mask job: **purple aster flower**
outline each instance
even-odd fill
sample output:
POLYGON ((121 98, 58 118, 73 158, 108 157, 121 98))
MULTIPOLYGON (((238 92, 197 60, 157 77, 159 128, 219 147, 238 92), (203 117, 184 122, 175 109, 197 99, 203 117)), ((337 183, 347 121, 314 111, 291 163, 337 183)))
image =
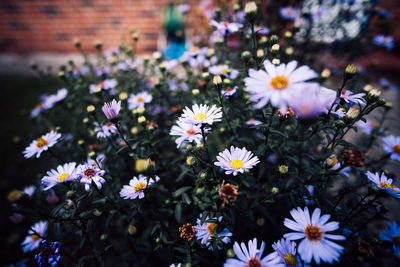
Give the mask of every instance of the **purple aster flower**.
POLYGON ((119 101, 117 102, 114 98, 113 101, 110 103, 105 103, 103 107, 102 106, 102 110, 106 117, 111 121, 116 119, 121 108, 121 101, 119 101))
POLYGON ((386 36, 381 34, 374 36, 373 42, 375 45, 383 47, 387 49, 388 50, 392 50, 394 47, 394 40, 392 36, 386 36))
POLYGON ((49 266, 56 267, 61 257, 60 254, 60 243, 58 242, 50 242, 46 240, 45 240, 41 243, 43 247, 41 251, 42 252, 37 253, 35 257, 40 267, 49 266))

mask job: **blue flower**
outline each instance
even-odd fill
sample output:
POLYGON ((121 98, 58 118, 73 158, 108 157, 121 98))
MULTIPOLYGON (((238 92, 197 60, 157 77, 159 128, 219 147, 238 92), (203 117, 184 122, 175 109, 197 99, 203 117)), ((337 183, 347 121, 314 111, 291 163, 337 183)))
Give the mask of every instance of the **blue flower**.
POLYGON ((383 47, 387 49, 388 50, 392 50, 394 47, 394 41, 392 36, 387 36, 380 34, 375 36, 373 42, 375 45, 383 47))
POLYGON ((291 20, 295 20, 298 16, 299 17, 300 12, 298 8, 294 8, 294 7, 289 6, 287 7, 282 7, 280 10, 280 15, 285 19, 291 20))
POLYGON ((60 243, 58 242, 50 242, 46 240, 45 240, 41 243, 43 247, 41 251, 42 252, 37 253, 35 257, 40 267, 49 266, 56 267, 61 257, 60 254, 60 243))
POLYGON ((400 256, 400 228, 395 222, 391 222, 385 230, 380 234, 380 238, 385 241, 389 241, 393 243, 393 247, 394 251, 397 256, 400 256))

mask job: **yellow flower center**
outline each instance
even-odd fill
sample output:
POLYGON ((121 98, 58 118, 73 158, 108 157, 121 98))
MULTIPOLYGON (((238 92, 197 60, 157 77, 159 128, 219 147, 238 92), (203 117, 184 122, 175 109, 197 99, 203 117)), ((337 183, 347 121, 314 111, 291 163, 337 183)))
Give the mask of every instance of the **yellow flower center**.
POLYGON ((40 148, 47 145, 48 143, 48 141, 42 138, 38 138, 37 140, 37 144, 36 144, 38 148, 40 148))
POLYGON ((298 264, 298 262, 296 258, 293 254, 289 253, 287 253, 284 257, 285 262, 287 266, 297 266, 298 264))
POLYGON ((281 90, 286 89, 286 88, 288 84, 288 79, 284 76, 276 76, 276 77, 272 79, 270 83, 273 88, 279 90, 281 90))
POLYGON ((393 236, 392 239, 393 242, 396 247, 400 247, 400 236, 393 236))
POLYGON ((143 98, 139 96, 138 98, 137 96, 137 101, 139 102, 143 102, 145 100, 143 98))
POLYGON ((214 235, 216 226, 218 225, 214 223, 209 223, 207 229, 207 230, 210 235, 214 235))
POLYGON ((236 159, 231 162, 231 167, 235 169, 239 169, 243 166, 243 162, 240 160, 236 160, 236 159))
POLYGON ((207 118, 206 114, 202 113, 197 113, 194 118, 196 120, 203 120, 207 119, 207 118))
POLYGON ((31 235, 32 240, 35 241, 39 240, 40 238, 41 237, 37 234, 32 234, 34 235, 31 235))
POLYGON ((308 239, 311 241, 319 241, 323 239, 323 232, 321 232, 321 227, 318 226, 308 225, 304 231, 304 233, 307 239, 308 239))
POLYGON ((393 188, 395 187, 390 184, 386 182, 382 182, 378 185, 382 188, 386 188, 395 189, 393 188))
POLYGON ((134 188, 135 192, 137 192, 141 190, 146 187, 146 184, 145 184, 141 182, 139 182, 134 188))
POLYGON ((262 265, 260 259, 256 256, 255 256, 249 260, 246 265, 246 267, 262 267, 262 265))
POLYGON ((222 69, 221 72, 223 74, 227 74, 228 73, 228 69, 222 69))
POLYGON ((394 153, 399 154, 400 156, 400 144, 395 144, 397 145, 393 146, 393 149, 394 153))
POLYGON ((68 177, 70 177, 70 174, 66 173, 62 174, 56 179, 61 182, 62 182, 68 177))

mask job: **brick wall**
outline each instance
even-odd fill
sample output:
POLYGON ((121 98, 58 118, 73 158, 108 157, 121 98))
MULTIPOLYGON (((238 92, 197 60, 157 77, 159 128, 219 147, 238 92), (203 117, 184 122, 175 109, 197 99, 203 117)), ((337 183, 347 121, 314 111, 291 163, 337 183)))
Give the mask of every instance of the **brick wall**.
POLYGON ((123 41, 127 42, 130 38, 129 32, 131 28, 135 28, 141 37, 138 46, 138 52, 147 52, 154 51, 157 47, 157 40, 162 30, 160 19, 161 9, 172 0, 50 0, 0 0, 0 52, 28 53, 33 52, 74 52, 75 48, 72 43, 74 38, 79 38, 85 51, 93 51, 93 44, 96 39, 102 39, 105 48, 114 48, 123 41))

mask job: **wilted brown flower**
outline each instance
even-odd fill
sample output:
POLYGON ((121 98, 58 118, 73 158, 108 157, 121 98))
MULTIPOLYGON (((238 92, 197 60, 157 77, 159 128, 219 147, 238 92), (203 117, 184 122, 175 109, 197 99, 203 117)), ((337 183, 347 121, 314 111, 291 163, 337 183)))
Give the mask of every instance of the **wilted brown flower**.
POLYGON ((359 240, 354 244, 354 248, 355 246, 357 252, 362 255, 369 257, 374 257, 374 253, 369 242, 363 240, 359 240))
POLYGON ((353 166, 360 167, 364 166, 364 158, 361 152, 358 150, 354 148, 347 148, 344 150, 343 159, 345 164, 349 166, 353 166))
POLYGON ((219 194, 222 199, 224 203, 222 204, 224 205, 228 203, 232 203, 236 200, 238 192, 238 187, 230 184, 229 183, 225 184, 224 185, 224 181, 223 181, 219 190, 219 194))
POLYGON ((187 223, 179 227, 180 237, 187 240, 187 241, 191 241, 195 236, 195 235, 197 232, 194 227, 193 227, 191 223, 187 223))
POLYGON ((295 116, 295 112, 292 110, 294 109, 288 108, 287 112, 284 114, 282 114, 280 110, 277 111, 277 115, 282 119, 287 119, 291 117, 295 116))

